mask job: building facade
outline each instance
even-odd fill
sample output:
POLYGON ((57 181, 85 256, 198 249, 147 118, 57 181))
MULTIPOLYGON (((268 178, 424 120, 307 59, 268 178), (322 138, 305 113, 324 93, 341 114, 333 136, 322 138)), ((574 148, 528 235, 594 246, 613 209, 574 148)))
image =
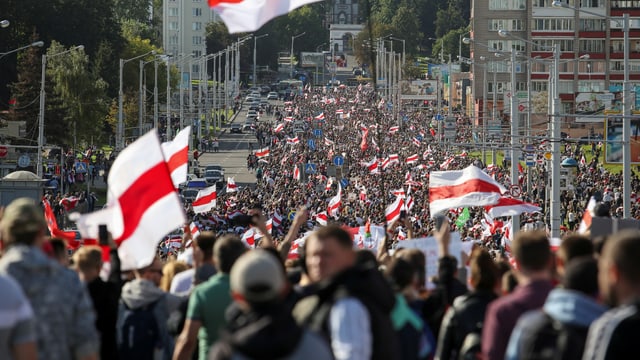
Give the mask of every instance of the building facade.
POLYGON ((558 87, 562 104, 561 113, 566 115, 563 122, 566 127, 576 127, 586 123, 603 123, 606 113, 614 114, 620 111, 623 74, 623 40, 622 22, 614 19, 625 13, 630 13, 630 80, 632 88, 640 84, 640 2, 624 0, 563 0, 570 8, 552 7, 553 0, 474 0, 472 5, 471 20, 472 33, 471 56, 474 63, 474 100, 478 124, 492 119, 494 102, 499 114, 509 107, 509 94, 531 97, 520 106, 522 113, 547 114, 547 95, 553 46, 559 45, 561 56, 558 87), (519 53, 515 91, 510 83, 510 73, 509 54, 500 59, 495 56, 494 52, 514 50, 519 53), (513 36, 499 37, 499 29, 507 30, 513 36), (517 37, 528 40, 522 42, 517 37), (579 114, 590 115, 583 118, 579 114), (494 101, 494 88, 497 92, 494 101), (607 21, 606 16, 613 18, 607 21))
POLYGON ((331 51, 335 53, 352 53, 353 40, 363 28, 363 20, 360 15, 358 0, 333 0, 328 7, 326 23, 329 25, 330 37, 331 51))
MULTIPOLYGON (((206 53, 206 27, 209 22, 216 21, 220 21, 219 17, 208 5, 206 0, 163 0, 162 16, 163 20, 162 32, 163 46, 165 53, 175 58, 182 54, 186 55, 191 54, 196 58, 206 53)), ((192 77, 196 79, 200 71, 199 64, 192 64, 192 77)))

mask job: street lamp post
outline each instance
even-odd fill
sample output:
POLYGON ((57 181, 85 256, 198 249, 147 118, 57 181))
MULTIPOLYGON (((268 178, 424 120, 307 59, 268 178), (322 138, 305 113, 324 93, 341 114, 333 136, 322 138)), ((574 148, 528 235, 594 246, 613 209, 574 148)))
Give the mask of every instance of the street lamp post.
POLYGON ((9 20, 8 20, 4 19, 6 20, 1 20, 0 23, 0 28, 7 28, 10 24, 9 20))
POLYGON ((404 73, 404 71, 406 64, 406 40, 394 37, 391 37, 392 40, 401 41, 403 45, 402 52, 402 69, 404 73))
MULTIPOLYGON (((623 155, 623 212, 624 218, 632 218, 630 205, 631 193, 631 100, 631 94, 629 86, 629 45, 629 41, 630 22, 629 13, 624 13, 622 17, 623 39, 623 99, 623 147, 622 151, 623 155)), ((562 8, 566 8, 581 12, 609 20, 615 20, 614 18, 572 6, 561 1, 557 0, 552 2, 552 7, 562 8)))
POLYGON ((28 45, 17 48, 4 53, 0 53, 0 59, 10 54, 15 53, 28 48, 35 47, 41 47, 45 44, 44 43, 43 41, 37 41, 28 45))
POLYGON ((38 177, 42 177, 43 169, 43 163, 42 154, 44 143, 44 123, 45 109, 46 93, 45 89, 46 77, 46 69, 47 59, 65 54, 75 50, 84 50, 84 45, 79 45, 64 51, 50 55, 44 54, 42 55, 41 74, 41 83, 39 105, 38 137, 37 166, 37 172, 38 177))
POLYGON ((257 79, 257 40, 261 38, 269 36, 269 34, 262 34, 264 35, 254 36, 253 61, 253 86, 255 86, 258 84, 257 79))
POLYGON ((293 72, 294 66, 293 62, 294 46, 294 40, 297 38, 302 36, 306 34, 306 32, 303 32, 299 34, 291 37, 291 42, 290 61, 290 76, 292 79, 294 75, 293 72))
POLYGON ((119 81, 118 104, 118 123, 117 128, 116 149, 121 150, 124 146, 124 136, 123 101, 123 73, 124 65, 128 62, 139 59, 146 56, 150 54, 155 54, 155 49, 144 54, 128 59, 119 59, 119 81))

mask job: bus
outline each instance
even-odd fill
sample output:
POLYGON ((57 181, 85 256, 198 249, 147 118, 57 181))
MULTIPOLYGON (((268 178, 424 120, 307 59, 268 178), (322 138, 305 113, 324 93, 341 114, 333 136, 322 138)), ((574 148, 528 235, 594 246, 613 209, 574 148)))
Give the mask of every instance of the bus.
POLYGON ((281 80, 277 85, 277 90, 281 98, 283 98, 294 95, 301 96, 303 93, 304 86, 302 80, 292 79, 285 80, 281 80))

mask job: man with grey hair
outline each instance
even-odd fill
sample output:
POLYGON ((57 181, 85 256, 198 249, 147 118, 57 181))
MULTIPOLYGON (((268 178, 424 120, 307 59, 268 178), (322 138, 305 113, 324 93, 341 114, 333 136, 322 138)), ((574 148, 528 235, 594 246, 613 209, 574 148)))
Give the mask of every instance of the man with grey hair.
POLYGON ((0 235, 6 251, 0 261, 0 274, 13 276, 30 301, 35 315, 38 352, 38 359, 79 359, 86 360, 97 359, 99 344, 99 338, 95 325, 95 315, 91 301, 87 291, 75 273, 66 269, 58 263, 48 257, 40 250, 46 238, 45 234, 46 224, 42 209, 32 199, 18 198, 7 206, 0 222, 0 235))

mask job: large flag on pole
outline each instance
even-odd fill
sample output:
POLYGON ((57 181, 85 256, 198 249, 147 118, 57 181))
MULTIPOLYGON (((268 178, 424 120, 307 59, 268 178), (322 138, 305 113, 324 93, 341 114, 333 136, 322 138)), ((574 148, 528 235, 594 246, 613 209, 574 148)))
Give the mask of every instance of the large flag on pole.
POLYGON ((432 172, 430 176, 429 189, 430 208, 431 216, 434 216, 442 211, 454 208, 492 205, 496 204, 506 190, 504 187, 480 169, 472 165, 462 170, 450 171, 440 171, 432 172))
POLYGON ((98 239, 98 224, 106 224, 117 244, 123 270, 138 269, 149 265, 156 255, 157 246, 164 236, 184 224, 186 220, 182 204, 174 187, 158 138, 155 128, 141 137, 122 151, 114 162, 109 173, 108 181, 109 207, 99 211, 81 216, 77 219, 78 229, 85 238, 98 239))
POLYGON ((189 126, 181 130, 176 136, 173 141, 162 143, 162 152, 168 167, 175 188, 179 188, 179 184, 184 183, 187 179, 188 168, 189 136, 191 133, 191 127, 189 126))
POLYGON ((539 206, 516 199, 512 198, 505 197, 501 197, 495 205, 487 206, 486 205, 485 209, 492 218, 510 216, 515 216, 519 215, 523 213, 530 213, 542 210, 539 206))
POLYGON ((301 6, 319 1, 320 0, 209 0, 209 6, 215 10, 226 25, 230 33, 253 32, 261 28, 262 25, 274 18, 287 13, 301 6))
POLYGON ((192 208, 195 213, 201 213, 209 211, 216 207, 217 196, 216 185, 214 184, 213 186, 200 190, 199 191, 196 198, 192 203, 192 208))

